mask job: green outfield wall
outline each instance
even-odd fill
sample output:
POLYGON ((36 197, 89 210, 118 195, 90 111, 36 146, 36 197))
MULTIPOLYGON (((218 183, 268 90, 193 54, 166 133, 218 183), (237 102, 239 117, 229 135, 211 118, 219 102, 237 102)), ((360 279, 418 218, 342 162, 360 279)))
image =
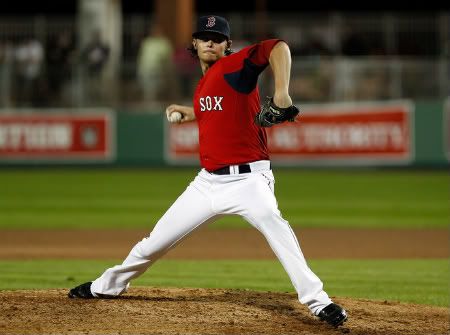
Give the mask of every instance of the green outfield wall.
POLYGON ((164 120, 160 113, 136 113, 124 111, 120 111, 116 114, 117 138, 117 159, 116 164, 123 165, 165 165, 164 154, 164 120))
POLYGON ((448 165, 450 156, 450 138, 449 133, 450 123, 450 107, 449 100, 440 102, 432 101, 433 102, 420 101, 415 103, 415 120, 414 118, 415 148, 416 156, 413 163, 416 165, 424 165, 428 166, 437 165, 448 165))
MULTIPOLYGON (((0 110, 0 166, 54 165, 85 166, 95 165, 108 166, 150 166, 183 165, 194 166, 198 165, 193 142, 196 138, 195 125, 190 125, 188 129, 179 128, 177 132, 173 132, 167 122, 164 114, 159 111, 142 111, 99 109, 82 110, 0 110)), ((324 121, 325 136, 332 138, 340 134, 345 137, 352 136, 361 140, 358 147, 334 154, 322 155, 319 150, 312 155, 301 148, 297 151, 281 151, 282 155, 274 154, 276 166, 374 166, 437 167, 441 168, 449 165, 450 129, 450 104, 448 99, 440 101, 408 101, 402 105, 403 111, 395 111, 398 124, 392 123, 393 118, 382 116, 376 125, 394 125, 381 128, 357 119, 367 110, 366 105, 358 105, 352 115, 358 117, 349 124, 336 128, 337 121, 324 121), (386 152, 381 152, 377 146, 366 149, 368 154, 361 151, 361 145, 371 139, 365 137, 364 129, 375 134, 371 137, 375 144, 384 140, 393 142, 386 144, 386 152), (354 128, 356 133, 348 135, 346 131, 354 128)), ((331 110, 335 109, 339 115, 346 105, 340 104, 327 104, 326 108, 331 110)), ((282 135, 284 143, 293 129, 287 128, 290 132, 270 135, 276 139, 282 135)), ((305 108, 305 123, 311 109, 305 108)), ((387 110, 383 102, 375 107, 387 110)))

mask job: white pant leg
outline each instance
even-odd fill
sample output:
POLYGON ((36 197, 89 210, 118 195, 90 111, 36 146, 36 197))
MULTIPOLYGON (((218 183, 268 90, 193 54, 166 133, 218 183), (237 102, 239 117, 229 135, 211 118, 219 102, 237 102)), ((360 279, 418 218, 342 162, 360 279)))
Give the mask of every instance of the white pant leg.
POLYGON ((208 181, 199 175, 195 179, 182 194, 173 204, 158 222, 149 236, 145 238, 134 246, 127 257, 121 265, 117 265, 108 269, 98 278, 92 283, 91 290, 94 295, 102 295, 117 296, 124 292, 128 287, 131 280, 139 276, 143 273, 156 261, 180 241, 188 234, 203 223, 214 221, 216 216, 211 207, 211 202, 209 194, 210 188, 208 181))
POLYGON ((313 272, 308 266, 302 253, 297 239, 288 222, 282 218, 277 203, 274 193, 274 180, 272 172, 270 170, 262 172, 255 172, 247 175, 246 180, 239 181, 239 187, 235 186, 231 194, 224 192, 225 196, 221 200, 221 205, 225 212, 232 214, 239 214, 263 234, 289 276, 298 294, 300 303, 307 305, 313 314, 317 314, 321 309, 332 302, 327 294, 323 289, 323 283, 313 272))

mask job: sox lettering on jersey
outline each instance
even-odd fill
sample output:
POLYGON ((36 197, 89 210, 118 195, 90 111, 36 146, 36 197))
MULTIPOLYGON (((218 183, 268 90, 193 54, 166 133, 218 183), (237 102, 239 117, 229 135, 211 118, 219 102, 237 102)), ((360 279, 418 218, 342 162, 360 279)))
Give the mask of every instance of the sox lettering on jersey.
POLYGON ((200 111, 204 112, 205 111, 222 111, 223 109, 221 104, 223 99, 223 96, 216 96, 210 97, 212 96, 205 96, 207 97, 202 97, 199 99, 200 107, 200 111))

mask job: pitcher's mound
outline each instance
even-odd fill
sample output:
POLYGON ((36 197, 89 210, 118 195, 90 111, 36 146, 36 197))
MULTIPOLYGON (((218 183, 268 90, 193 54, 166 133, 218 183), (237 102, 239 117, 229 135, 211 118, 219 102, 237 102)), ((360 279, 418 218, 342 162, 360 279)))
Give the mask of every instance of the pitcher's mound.
POLYGON ((305 306, 300 305, 295 294, 221 289, 131 288, 125 295, 116 299, 102 300, 98 299, 90 300, 68 299, 68 289, 40 290, 0 291, 0 334, 206 334, 285 334, 308 335, 318 334, 401 335, 413 334, 428 335, 449 334, 450 330, 448 308, 389 302, 378 302, 358 299, 338 298, 332 299, 346 308, 350 318, 343 327, 333 328, 311 316, 305 306))

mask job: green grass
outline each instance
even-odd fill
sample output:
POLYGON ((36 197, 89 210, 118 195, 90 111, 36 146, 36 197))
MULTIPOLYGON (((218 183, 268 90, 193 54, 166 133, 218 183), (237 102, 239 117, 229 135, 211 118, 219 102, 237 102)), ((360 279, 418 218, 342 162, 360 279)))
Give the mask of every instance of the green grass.
MULTIPOLYGON (((149 228, 156 222, 195 176, 198 171, 193 169, 132 169, 128 170, 90 169, 75 170, 71 169, 33 169, 20 171, 4 170, 0 172, 0 228, 34 229, 51 228, 149 228)), ((450 215, 449 200, 449 174, 444 171, 326 170, 275 169, 277 199, 283 215, 293 226, 312 227, 362 227, 447 228, 450 215)), ((219 220, 213 226, 220 228, 249 226, 242 219, 230 217, 219 220)))
MULTIPOLYGON (((408 302, 441 306, 449 306, 449 261, 440 259, 414 260, 314 260, 309 262, 312 269, 323 281, 329 296, 347 297, 382 300, 408 302)), ((162 260, 133 282, 133 286, 192 287, 246 289, 264 291, 295 292, 289 279, 278 261, 273 260, 255 261, 248 260, 236 261, 192 261, 162 260)), ((0 289, 26 289, 69 288, 97 277, 107 268, 116 264, 116 261, 72 260, 44 260, 22 261, 2 260, 0 264, 0 289)))

